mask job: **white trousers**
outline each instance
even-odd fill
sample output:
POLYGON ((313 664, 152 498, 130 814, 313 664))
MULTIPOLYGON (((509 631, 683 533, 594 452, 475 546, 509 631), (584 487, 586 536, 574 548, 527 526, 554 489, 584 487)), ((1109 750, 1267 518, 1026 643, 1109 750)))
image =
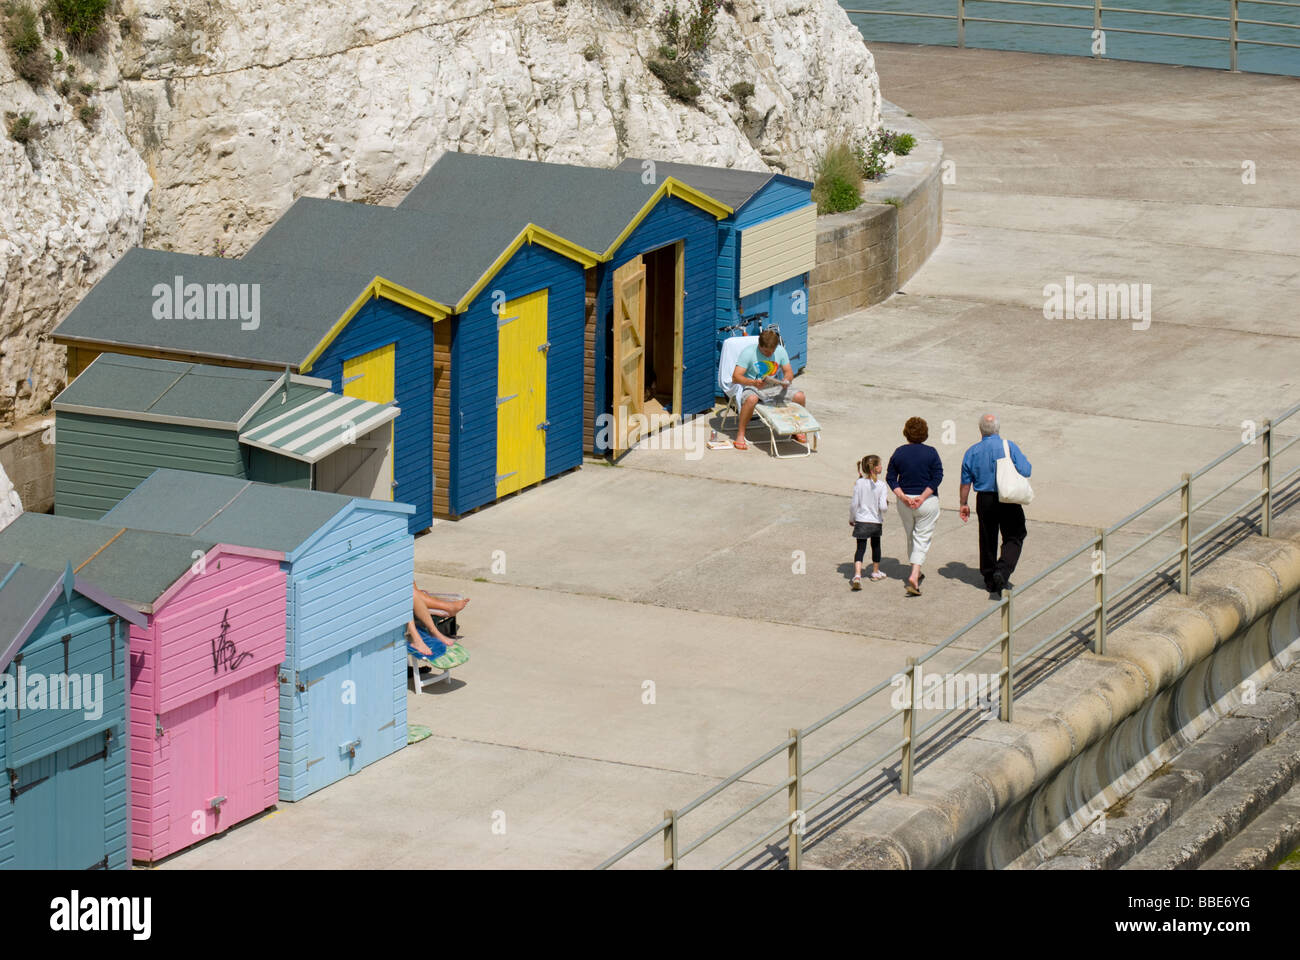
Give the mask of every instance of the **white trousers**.
POLYGON ((916 511, 900 500, 896 505, 906 538, 906 547, 909 563, 918 565, 924 563, 931 544, 933 533, 940 514, 940 505, 937 497, 931 495, 916 511))

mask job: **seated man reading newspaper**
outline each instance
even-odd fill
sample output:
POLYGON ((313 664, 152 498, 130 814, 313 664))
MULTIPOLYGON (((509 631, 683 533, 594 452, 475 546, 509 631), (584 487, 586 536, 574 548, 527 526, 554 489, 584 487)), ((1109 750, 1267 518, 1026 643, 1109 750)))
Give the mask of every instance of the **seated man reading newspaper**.
MULTIPOLYGON (((748 449, 745 437, 746 427, 758 404, 780 405, 792 402, 801 406, 805 405, 805 394, 801 391, 790 392, 793 374, 787 351, 780 345, 778 333, 774 330, 765 330, 759 336, 757 342, 743 349, 737 357, 737 364, 732 376, 733 382, 742 386, 739 425, 734 445, 738 449, 748 449)), ((797 432, 793 439, 806 444, 806 435, 797 432)))

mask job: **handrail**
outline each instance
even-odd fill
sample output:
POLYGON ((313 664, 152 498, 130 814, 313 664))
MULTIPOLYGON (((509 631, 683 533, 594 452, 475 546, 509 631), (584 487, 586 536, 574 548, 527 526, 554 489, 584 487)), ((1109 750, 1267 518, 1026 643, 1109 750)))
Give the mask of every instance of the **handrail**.
MULTIPOLYGON (((792 729, 784 740, 677 810, 667 810, 663 820, 600 864, 597 869, 607 869, 659 835, 664 838, 664 858, 659 869, 677 869, 683 857, 695 851, 786 790, 790 809, 783 820, 718 865, 724 869, 778 833, 788 831, 789 866, 798 870, 807 814, 833 799, 892 756, 897 758, 899 791, 910 794, 915 761, 923 735, 959 712, 972 709, 965 703, 948 706, 918 726, 916 712, 924 708, 916 669, 999 613, 1000 630, 947 673, 955 676, 998 647, 1002 665, 995 673, 975 674, 977 702, 996 688, 1000 721, 1011 722, 1017 668, 1044 647, 1072 633, 1088 630, 1080 625, 1092 618, 1092 650, 1103 654, 1112 605, 1137 586, 1160 587, 1164 580, 1150 577, 1177 561, 1177 589, 1184 594, 1190 590, 1192 553, 1224 524, 1259 517, 1260 534, 1271 537, 1271 520, 1278 503, 1287 482, 1300 476, 1300 464, 1278 476, 1279 455, 1300 442, 1300 435, 1275 444, 1277 427, 1300 413, 1299 403, 1276 418, 1265 421, 1254 439, 1238 443, 1109 528, 1104 529, 989 606, 918 657, 909 657, 905 669, 801 729, 792 729), (684 817, 785 751, 789 774, 766 787, 759 796, 679 850, 678 826, 684 817), (902 737, 805 804, 802 799, 807 777, 901 716, 903 723, 902 737), (902 679, 906 706, 894 708, 859 726, 815 760, 804 762, 802 750, 806 738, 897 685, 902 679), (1089 575, 1053 592, 1046 602, 1024 618, 1013 616, 1013 599, 1091 550, 1093 562, 1089 575), (1063 625, 1023 650, 1013 649, 1019 632, 1091 582, 1095 586, 1094 600, 1063 625), (1191 493, 1192 482, 1242 451, 1259 445, 1263 453, 1243 472, 1209 496, 1194 503, 1191 493), (1110 586, 1111 569, 1177 526, 1180 544, 1116 589, 1110 586), (1165 503, 1176 494, 1181 498, 1178 513, 1114 558, 1107 557, 1108 540, 1165 503), (1261 486, 1242 503, 1192 534, 1192 523, 1207 505, 1258 472, 1261 486)), ((1237 0, 1241 2, 1275 2, 1279 0, 1237 0)))
MULTIPOLYGON (((974 23, 1067 29, 1091 31, 1094 42, 1108 32, 1141 36, 1154 36, 1227 43, 1228 49, 1228 70, 1238 72, 1238 51, 1242 45, 1300 49, 1300 44, 1241 37, 1238 32, 1241 25, 1274 29, 1300 29, 1300 24, 1247 18, 1239 15, 1239 5, 1254 4, 1300 10, 1300 3, 1283 0, 1226 0, 1228 15, 1145 9, 1123 6, 1110 6, 1099 0, 1088 3, 1066 3, 1043 0, 955 0, 956 14, 940 14, 844 7, 847 14, 907 18, 920 18, 956 21, 957 30, 956 47, 966 47, 966 25, 974 23), (994 6, 1017 6, 1092 12, 1092 23, 1066 23, 1044 20, 1027 20, 972 16, 967 13, 967 3, 994 6), (1116 26, 1105 22, 1105 14, 1125 16, 1143 16, 1155 18, 1190 19, 1227 25, 1226 35, 1197 34, 1116 26)), ((1100 52, 1094 43, 1091 54, 1095 58, 1105 57, 1103 40, 1100 52)))

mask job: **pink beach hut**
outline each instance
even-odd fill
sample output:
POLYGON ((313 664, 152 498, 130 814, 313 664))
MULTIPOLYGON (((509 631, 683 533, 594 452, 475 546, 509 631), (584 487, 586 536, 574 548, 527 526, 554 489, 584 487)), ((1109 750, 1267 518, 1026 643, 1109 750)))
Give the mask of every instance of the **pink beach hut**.
POLYGON ((276 804, 278 785, 278 669, 285 657, 286 579, 279 552, 217 544, 192 537, 143 532, 72 518, 25 514, 0 534, 0 544, 22 550, 32 563, 72 565, 81 578, 147 615, 146 624, 130 628, 128 727, 130 731, 130 848, 134 859, 154 862, 222 831, 276 804))

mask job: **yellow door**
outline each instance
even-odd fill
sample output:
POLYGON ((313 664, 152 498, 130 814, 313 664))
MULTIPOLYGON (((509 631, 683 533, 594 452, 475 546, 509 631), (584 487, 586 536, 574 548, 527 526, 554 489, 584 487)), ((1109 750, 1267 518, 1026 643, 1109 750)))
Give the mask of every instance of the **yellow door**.
POLYGON ((545 478, 546 422, 547 334, 547 291, 543 290, 503 304, 498 316, 499 340, 497 414, 497 460, 496 493, 499 498, 545 478))
MULTIPOLYGON (((345 361, 343 367, 344 396, 378 403, 392 403, 395 398, 395 360, 396 344, 392 344, 345 361)), ((382 500, 394 500, 394 423, 387 426, 387 448, 375 453, 384 458, 377 472, 377 478, 371 498, 382 500)))

